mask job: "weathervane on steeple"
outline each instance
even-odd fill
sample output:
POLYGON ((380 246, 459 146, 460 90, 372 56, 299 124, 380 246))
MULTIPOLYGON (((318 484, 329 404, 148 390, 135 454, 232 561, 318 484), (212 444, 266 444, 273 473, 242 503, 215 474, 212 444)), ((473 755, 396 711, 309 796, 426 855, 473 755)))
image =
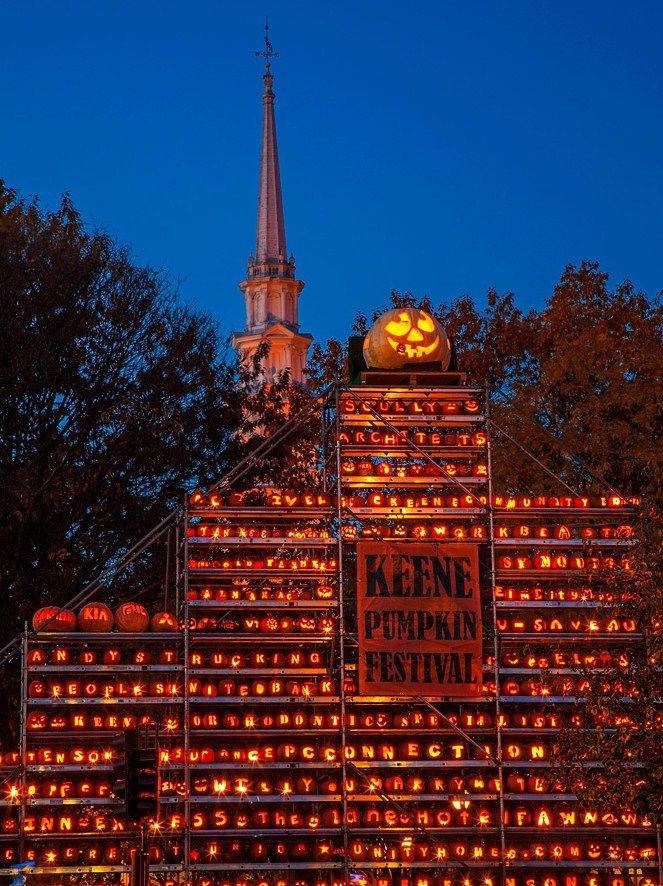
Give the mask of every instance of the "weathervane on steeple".
POLYGON ((255 255, 249 258, 246 278, 239 285, 244 295, 246 311, 246 323, 244 331, 233 333, 233 344, 243 360, 253 359, 261 343, 267 341, 270 346, 269 353, 260 361, 266 380, 271 380, 284 369, 289 369, 292 382, 306 385, 305 372, 307 352, 313 337, 299 331, 298 302, 304 283, 296 279, 295 259, 287 253, 274 108, 273 76, 270 69, 270 60, 278 56, 269 40, 269 25, 266 18, 264 28, 264 49, 253 54, 264 59, 265 68, 262 78, 265 87, 262 94, 263 110, 255 255))
POLYGON ((261 51, 256 50, 253 55, 257 56, 264 57, 267 68, 269 68, 269 60, 272 58, 278 58, 279 56, 278 52, 275 52, 269 38, 269 26, 267 17, 266 17, 264 29, 265 33, 264 37, 265 49, 261 51))

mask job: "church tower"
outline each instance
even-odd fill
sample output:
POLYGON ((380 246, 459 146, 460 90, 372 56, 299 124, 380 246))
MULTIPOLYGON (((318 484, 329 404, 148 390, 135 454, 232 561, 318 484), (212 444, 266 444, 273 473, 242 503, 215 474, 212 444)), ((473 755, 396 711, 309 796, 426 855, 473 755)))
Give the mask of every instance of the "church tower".
POLYGON ((270 69, 270 59, 274 54, 265 26, 265 51, 261 53, 265 60, 262 133, 256 247, 255 255, 249 257, 246 278, 238 285, 244 295, 246 311, 246 323, 244 331, 233 334, 233 344, 244 360, 249 360, 263 340, 269 343, 269 352, 263 363, 265 380, 270 381, 280 371, 289 367, 292 382, 304 384, 307 351, 313 339, 311 335, 299 332, 298 311, 298 298, 305 284, 295 278, 295 259, 287 254, 274 110, 273 76, 270 69))

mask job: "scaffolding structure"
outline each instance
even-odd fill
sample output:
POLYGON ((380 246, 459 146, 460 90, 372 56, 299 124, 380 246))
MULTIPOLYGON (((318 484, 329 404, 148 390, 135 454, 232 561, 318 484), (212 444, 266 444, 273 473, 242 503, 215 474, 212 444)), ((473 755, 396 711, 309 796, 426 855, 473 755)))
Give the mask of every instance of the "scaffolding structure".
POLYGON ((292 419, 277 436, 215 487, 191 499, 177 518, 176 606, 180 629, 163 633, 27 633, 23 639, 21 747, 2 759, 10 784, 0 836, 0 873, 10 874, 18 862, 34 861, 29 881, 49 886, 67 882, 128 882, 130 852, 140 837, 117 822, 111 782, 115 735, 142 723, 158 724, 162 774, 161 816, 151 835, 150 878, 166 885, 320 884, 376 883, 421 886, 652 886, 661 880, 661 837, 645 815, 581 808, 551 767, 551 745, 561 724, 570 724, 581 702, 579 681, 584 670, 628 663, 630 652, 643 642, 637 624, 602 622, 601 569, 621 559, 631 545, 635 505, 613 494, 596 501, 575 496, 501 496, 493 487, 487 395, 456 374, 367 373, 360 385, 324 394, 320 462, 315 490, 238 489, 249 467, 314 411, 292 419), (473 697, 366 695, 358 689, 356 545, 366 539, 472 545, 480 552, 484 685, 473 697))

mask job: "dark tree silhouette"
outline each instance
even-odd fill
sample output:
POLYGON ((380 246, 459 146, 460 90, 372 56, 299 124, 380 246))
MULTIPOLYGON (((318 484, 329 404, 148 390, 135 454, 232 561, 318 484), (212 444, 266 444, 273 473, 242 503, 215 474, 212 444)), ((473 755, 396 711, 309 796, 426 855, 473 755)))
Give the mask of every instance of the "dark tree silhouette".
MULTIPOLYGON (((243 420, 236 359, 209 319, 181 305, 169 281, 157 271, 136 265, 129 252, 102 233, 87 233, 68 196, 54 214, 42 211, 36 202, 26 203, 0 183, 0 635, 0 646, 19 631, 40 604, 65 602, 181 502, 184 489, 214 481, 244 452, 237 431, 243 420)), ((142 558, 106 589, 110 602, 142 589, 157 595, 165 578, 162 552, 142 558)))

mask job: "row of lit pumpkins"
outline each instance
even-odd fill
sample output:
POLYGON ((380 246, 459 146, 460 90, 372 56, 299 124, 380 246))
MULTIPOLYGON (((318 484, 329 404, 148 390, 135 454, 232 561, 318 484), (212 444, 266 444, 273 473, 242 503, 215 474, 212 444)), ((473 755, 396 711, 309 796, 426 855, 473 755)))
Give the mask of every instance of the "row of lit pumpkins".
POLYGON ((486 506, 480 495, 469 494, 461 495, 456 492, 450 495, 444 495, 439 491, 415 495, 408 493, 400 495, 393 492, 388 493, 366 489, 358 489, 357 493, 341 495, 341 509, 353 511, 361 508, 384 509, 405 509, 409 511, 416 509, 447 509, 451 510, 464 509, 480 509, 486 506))
POLYGON ((380 450, 396 451, 398 454, 407 447, 453 448, 458 447, 469 447, 484 448, 487 444, 487 436, 485 432, 457 431, 452 431, 448 429, 422 430, 411 429, 401 430, 397 433, 366 428, 352 432, 349 430, 340 432, 337 439, 341 446, 356 447, 364 449, 374 446, 380 450))
POLYGON ((149 630, 156 632, 164 632, 177 631, 179 626, 175 616, 167 612, 158 612, 151 617, 145 607, 138 603, 130 602, 120 604, 114 612, 105 604, 100 602, 89 602, 82 607, 77 615, 72 610, 51 606, 42 607, 33 615, 32 626, 36 632, 48 631, 53 632, 73 632, 79 630, 83 632, 98 633, 110 632, 114 627, 121 632, 143 632, 149 630))
MULTIPOLYGON (((506 886, 656 886, 654 876, 639 876, 636 882, 626 874, 566 873, 541 873, 537 870, 520 873, 509 871, 503 880, 492 868, 483 869, 473 865, 471 877, 461 869, 455 873, 451 871, 440 874, 419 870, 401 869, 395 881, 391 874, 372 871, 353 871, 353 882, 358 886, 404 886, 471 886, 479 883, 483 886, 497 886, 502 883, 506 886)), ((250 874, 242 876, 216 876, 209 874, 196 877, 193 882, 194 886, 347 886, 346 882, 336 876, 326 877, 308 877, 297 870, 293 876, 284 877, 278 874, 265 876, 261 873, 257 878, 250 874)), ((165 880, 162 886, 177 886, 176 882, 165 880)), ((121 886, 115 883, 110 886, 121 886)))
POLYGON ((110 646, 104 649, 86 648, 57 645, 49 650, 42 645, 30 648, 27 655, 27 662, 30 667, 37 667, 49 663, 62 665, 74 663, 90 666, 98 664, 122 666, 123 665, 177 664, 179 660, 179 654, 177 650, 172 648, 162 648, 158 650, 131 647, 122 649, 110 646))
MULTIPOLYGON (((32 667, 48 664, 69 664, 75 662, 83 665, 112 664, 117 666, 117 671, 121 670, 122 665, 177 664, 180 656, 176 650, 168 649, 155 652, 143 649, 133 650, 110 648, 104 650, 84 649, 79 651, 57 645, 49 652, 42 647, 32 648, 28 654, 28 664, 32 667)), ((204 654, 198 651, 190 653, 189 662, 191 668, 209 667, 226 668, 247 668, 270 667, 277 668, 320 667, 324 665, 324 654, 317 648, 303 650, 298 648, 287 651, 277 650, 262 651, 257 649, 250 653, 215 650, 204 654)))
MULTIPOLYGON (((277 744, 253 744, 247 747, 230 746, 189 748, 189 759, 191 763, 203 763, 244 762, 268 764, 276 762, 313 762, 317 760, 329 763, 340 762, 343 755, 341 748, 332 741, 326 742, 295 743, 288 741, 277 744)), ((361 743, 346 743, 344 752, 346 760, 369 761, 419 760, 464 759, 467 755, 467 747, 461 739, 443 741, 436 739, 424 741, 412 739, 399 744, 387 742, 378 743, 374 740, 366 740, 361 743)), ((182 746, 163 750, 163 762, 182 763, 186 756, 182 746)), ((522 752, 527 752, 527 747, 519 746, 522 752)), ((483 751, 478 758, 483 759, 483 751)))
POLYGON ((637 622, 633 619, 603 618, 567 613, 562 615, 546 616, 539 614, 520 613, 509 617, 498 615, 496 621, 498 632, 521 633, 525 632, 546 634, 551 633, 630 633, 637 632, 638 628, 637 622))
MULTIPOLYGON (((445 717, 436 712, 417 710, 391 712, 378 708, 369 711, 357 712, 346 710, 345 725, 348 730, 370 730, 383 731, 387 729, 419 731, 438 730, 459 726, 465 730, 486 729, 498 725, 502 728, 558 729, 565 723, 580 725, 579 715, 562 716, 559 712, 520 712, 512 713, 500 712, 496 722, 491 712, 466 710, 461 714, 452 711, 445 717)), ((277 712, 261 711, 212 713, 214 726, 208 726, 209 720, 200 721, 202 715, 194 714, 192 722, 196 728, 216 728, 228 730, 313 729, 340 730, 343 716, 337 710, 328 712, 297 710, 282 710, 277 712)))
MULTIPOLYGON (((495 750, 491 743, 483 743, 482 750, 471 751, 462 740, 444 741, 437 740, 421 741, 413 739, 399 743, 366 741, 362 744, 345 744, 345 759, 360 761, 451 761, 469 759, 476 759, 481 762, 487 759, 486 754, 494 754, 495 750)), ((312 744, 297 745, 284 743, 277 746, 273 745, 255 746, 248 749, 244 747, 204 748, 190 749, 190 759, 191 763, 240 762, 268 763, 278 761, 291 761, 312 762, 316 760, 333 763, 341 761, 341 749, 332 743, 320 745, 312 744)), ((549 758, 549 748, 544 744, 518 743, 504 743, 504 757, 511 761, 543 760, 549 758)), ((163 752, 169 762, 183 762, 184 754, 182 747, 163 752)))
POLYGON ((441 427, 431 430, 410 427, 396 431, 383 431, 368 427, 351 431, 349 428, 340 432, 337 438, 343 453, 349 455, 353 453, 353 447, 364 450, 374 446, 377 450, 395 452, 400 455, 401 451, 405 454, 408 449, 424 447, 435 448, 454 448, 460 446, 482 448, 487 445, 487 435, 483 432, 449 430, 441 427))
POLYGON ((386 523, 370 524, 345 523, 342 527, 342 537, 347 540, 359 537, 368 539, 405 538, 421 539, 430 538, 437 541, 473 539, 480 540, 486 540, 488 536, 488 528, 481 524, 459 524, 421 523, 417 524, 395 523, 391 525, 386 523))
MULTIPOLYGON (((360 780, 351 778, 346 781, 346 790, 353 795, 368 795, 380 791, 386 791, 390 794, 456 795, 460 793, 467 794, 467 799, 475 801, 479 798, 472 795, 499 794, 501 781, 496 777, 479 773, 469 776, 443 776, 424 773, 414 773, 409 775, 393 775, 385 778, 375 775, 360 780)), ((77 782, 68 777, 60 779, 52 777, 42 782, 27 782, 24 791, 26 798, 109 798, 111 794, 111 781, 87 778, 77 782)), ((512 772, 506 777, 505 793, 532 793, 536 794, 567 793, 564 784, 550 775, 526 771, 512 772)), ((255 793, 260 795, 281 794, 309 795, 318 792, 317 782, 323 784, 323 777, 303 773, 294 780, 287 776, 275 782, 262 779, 256 783, 255 793)), ((215 775, 203 775, 196 777, 191 786, 194 793, 199 795, 236 793, 242 795, 249 793, 245 777, 219 773, 215 775)), ((163 774, 161 785, 162 793, 183 796, 186 791, 185 781, 173 780, 163 774)), ((341 785, 337 777, 327 777, 320 793, 331 794, 341 793, 341 785)), ((633 812, 623 812, 628 824, 633 825, 636 820, 633 812)), ((599 823, 593 813, 584 824, 589 825, 599 823)), ((52 765, 52 755, 45 754, 43 765, 52 765)), ((531 818, 516 822, 520 825, 532 822, 531 818)), ((260 812, 261 818, 253 824, 261 824, 264 813, 260 812)))
POLYGON ((620 509, 631 506, 636 506, 640 505, 640 499, 635 497, 624 498, 618 495, 592 496, 588 497, 570 496, 547 496, 543 495, 535 496, 524 496, 516 497, 497 494, 493 496, 492 503, 494 508, 507 510, 552 509, 620 509))
MULTIPOLYGON (((400 886, 472 886, 475 882, 484 886, 497 886, 503 882, 505 886, 656 886, 654 878, 646 875, 638 877, 637 884, 625 874, 596 874, 591 872, 567 874, 558 874, 530 872, 520 873, 508 872, 504 880, 497 876, 492 868, 483 869, 473 866, 471 878, 465 872, 438 874, 419 870, 413 871, 404 868, 399 871, 397 882, 391 874, 372 871, 353 871, 353 883, 357 886, 394 886, 395 882, 400 886)), ((256 877, 251 873, 243 875, 213 874, 198 875, 193 880, 193 886, 347 886, 346 882, 330 872, 331 877, 307 876, 300 871, 284 876, 277 873, 268 875, 261 873, 256 877)), ((165 879, 162 886, 178 886, 177 882, 165 879)), ((118 882, 109 886, 122 886, 118 882)))
POLYGON ((288 668, 318 668, 325 665, 325 655, 317 647, 306 650, 297 648, 288 651, 276 650, 263 651, 257 650, 250 653, 215 651, 205 655, 198 652, 191 653, 189 658, 190 668, 212 667, 231 668, 288 668))
POLYGON ((393 465, 387 461, 381 461, 376 464, 369 460, 362 460, 356 461, 349 459, 341 462, 341 474, 346 477, 361 476, 365 477, 374 476, 385 477, 385 486, 395 479, 425 477, 429 478, 458 477, 488 477, 488 469, 486 464, 478 463, 472 465, 447 463, 440 465, 429 462, 424 464, 416 463, 411 463, 403 465, 393 465))
MULTIPOLYGON (((174 681, 158 680, 149 683, 84 681, 73 680, 61 683, 46 684, 38 679, 29 684, 28 696, 36 701, 41 698, 68 699, 84 698, 104 700, 112 698, 142 699, 159 698, 183 698, 182 687, 174 681)), ((269 697, 301 698, 302 700, 336 696, 339 690, 336 682, 327 678, 299 680, 286 680, 280 678, 258 679, 248 682, 228 678, 200 685, 200 692, 193 697, 193 701, 215 698, 250 699, 269 697)), ((500 686, 501 696, 526 696, 534 698, 560 696, 581 696, 592 688, 586 679, 570 676, 549 679, 545 676, 524 680, 507 679, 500 686)), ((67 718, 60 716, 50 721, 44 711, 33 711, 28 721, 28 729, 68 729, 67 718)), ((482 686, 482 693, 492 697, 496 692, 495 682, 487 679, 482 686)), ((346 695, 354 695, 358 689, 352 679, 346 679, 344 686, 346 695)), ((611 680, 605 684, 615 691, 629 691, 620 681, 611 680)), ((198 682, 194 681, 194 688, 198 688, 198 682)))
MULTIPOLYGON (((34 861, 39 868, 72 867, 71 873, 76 879, 80 872, 74 868, 79 865, 89 866, 110 865, 129 865, 130 857, 130 848, 129 844, 95 843, 88 839, 83 840, 79 839, 74 843, 54 843, 45 848, 41 839, 38 848, 29 847, 19 856, 18 847, 4 846, 0 848, 0 858, 10 866, 19 862, 34 861)), ((159 846, 154 845, 149 847, 150 863, 157 864, 166 861, 173 863, 181 862, 181 851, 178 846, 165 851, 159 846)), ((62 886, 63 882, 62 876, 57 879, 45 878, 40 875, 38 881, 41 886, 62 886)), ((110 883, 106 881, 96 881, 93 886, 126 886, 118 879, 110 883)), ((179 881, 163 881, 163 886, 179 886, 179 881)), ((257 886, 257 884, 247 881, 246 886, 257 886)))
MULTIPOLYGON (((354 830, 378 828, 386 833, 393 828, 406 829, 413 825, 425 828, 476 828, 495 827, 501 818, 497 806, 477 805, 456 811, 445 804, 418 805, 415 811, 397 810, 386 805, 348 806, 345 815, 346 824, 354 830)), ((191 815, 192 831, 212 829, 222 831, 226 829, 248 830, 255 828, 276 830, 286 828, 295 830, 342 827, 343 809, 339 806, 325 805, 324 811, 311 810, 308 805, 299 809, 290 803, 275 809, 272 803, 269 808, 247 810, 233 806, 224 807, 221 801, 210 813, 198 808, 191 815)), ((561 814, 555 817, 551 806, 535 807, 533 812, 526 805, 503 810, 502 820, 507 828, 534 827, 542 829, 552 825, 535 825, 538 817, 547 822, 561 821, 561 814)), ((602 817, 607 821, 616 821, 620 827, 639 828, 652 826, 652 822, 634 813, 625 814, 622 818, 634 823, 625 825, 613 812, 602 817)), ((618 842, 611 845, 625 852, 624 843, 618 842)), ((640 857, 650 857, 647 849, 639 849, 640 857)), ((180 829, 180 813, 174 813, 178 820, 176 829, 180 829)), ((564 858, 555 851, 547 857, 564 858)), ((584 828, 582 822, 577 822, 572 828, 584 828)), ((608 856, 616 859, 623 857, 615 853, 608 856)), ((451 799, 451 805, 459 800, 455 797, 451 799)), ((589 847, 587 843, 587 857, 591 857, 589 847)), ((567 809, 566 814, 570 816, 573 812, 567 809)))
POLYGON ((292 574, 296 572, 317 573, 334 572, 337 567, 337 561, 332 558, 328 559, 304 557, 296 558, 285 558, 274 556, 268 556, 261 558, 250 557, 215 559, 196 559, 190 558, 187 562, 188 569, 217 570, 225 571, 230 570, 253 570, 270 571, 283 573, 288 572, 292 574))
MULTIPOLYGON (((567 540, 577 538, 584 540, 600 539, 604 540, 634 538, 634 528, 627 524, 616 526, 611 525, 599 526, 588 525, 574 528, 566 524, 544 525, 533 525, 529 524, 507 525, 495 525, 494 536, 497 540, 509 538, 567 540)), ((275 527, 268 530, 257 527, 227 527, 201 525, 190 527, 188 536, 218 540, 219 544, 229 539, 251 539, 256 538, 277 544, 284 538, 298 538, 304 542, 311 539, 330 538, 329 533, 314 534, 286 532, 282 527, 275 527)), ((468 527, 462 524, 454 526, 446 524, 437 524, 435 533, 430 524, 422 524, 409 533, 417 537, 427 537, 433 535, 444 537, 468 537, 468 527), (457 535, 463 528, 463 535, 457 535)), ((488 534, 485 531, 475 537, 485 538, 488 534)), ((476 503, 472 496, 469 500, 470 507, 476 503)), ((374 529, 372 534, 384 534, 374 529)))
POLYGON ((552 602, 581 603, 593 601, 602 602, 608 602, 609 598, 600 588, 583 587, 549 586, 544 587, 540 585, 529 586, 525 585, 519 587, 496 584, 494 591, 495 600, 502 602, 539 602, 543 603, 552 602))
MULTIPOLYGON (((337 712, 276 711, 235 713, 212 710, 204 713, 192 712, 190 719, 190 728, 195 731, 218 730, 239 731, 241 739, 247 737, 257 729, 265 730, 316 729, 340 730, 341 715, 337 712)), ((112 712, 104 714, 86 711, 64 715, 60 713, 49 715, 44 711, 30 711, 27 718, 27 730, 32 731, 49 731, 55 733, 84 731, 101 732, 114 732, 156 722, 151 716, 112 712)), ((583 726, 581 715, 564 716, 556 712, 533 712, 499 713, 499 724, 501 728, 549 730, 557 730, 563 725, 583 726)), ((421 732, 440 727, 408 714, 391 716, 387 711, 374 714, 362 714, 349 729, 381 730, 391 728, 421 732)), ((0 765, 17 765, 20 759, 18 751, 9 751, 0 756, 0 765)), ((168 716, 159 724, 168 732, 175 731, 182 726, 177 717, 168 716)), ((493 721, 477 717, 476 721, 465 726, 468 730, 488 728, 493 721)), ((58 758, 51 762, 62 763, 70 762, 66 754, 73 752, 52 751, 58 758)), ((622 714, 616 722, 603 718, 604 725, 623 725, 629 722, 622 714)), ((32 750, 27 750, 28 763, 37 762, 32 750)), ((347 713, 348 720, 356 715, 347 713)), ((663 729, 663 714, 659 723, 663 729)))
POLYGON ((198 619, 192 618, 189 625, 192 630, 204 632, 212 632, 217 631, 234 633, 238 632, 247 633, 308 633, 321 632, 326 634, 332 632, 336 621, 332 617, 310 613, 305 613, 295 617, 287 614, 279 615, 275 613, 270 613, 265 615, 255 614, 247 615, 242 617, 226 616, 217 619, 212 616, 204 616, 198 619))
MULTIPOLYGON (((427 773, 398 774, 385 777, 373 774, 360 777, 348 776, 345 782, 345 791, 357 797, 370 796, 376 792, 386 791, 390 794, 409 794, 442 795, 439 799, 460 793, 475 794, 498 794, 500 790, 499 777, 478 772, 471 775, 433 775, 427 773)), ((285 775, 278 783, 287 784, 287 788, 277 788, 277 793, 304 795, 318 792, 328 795, 340 794, 343 788, 340 776, 334 772, 324 775, 312 773, 307 770, 296 775, 285 775)), ((196 774, 196 779, 192 789, 198 794, 248 793, 246 777, 233 774, 196 774)), ((275 784, 262 777, 254 782, 253 794, 268 794, 274 792, 275 784)), ((176 793, 186 790, 183 782, 162 783, 162 787, 176 793)), ((259 820, 253 823, 259 823, 265 814, 262 810, 259 820)), ((545 780, 536 775, 537 783, 545 780)), ((523 778, 528 781, 529 776, 525 774, 523 778)), ((539 789, 538 793, 547 793, 539 789)), ((350 823, 358 823, 356 819, 350 823)))
MULTIPOLYGON (((526 696, 534 698, 541 697, 567 697, 576 696, 581 697, 593 687, 588 680, 577 677, 569 676, 557 679, 548 679, 544 677, 521 680, 509 679, 501 683, 500 692, 502 696, 526 696)), ((610 685, 606 680, 606 688, 609 684, 615 692, 624 688, 621 683, 614 681, 610 685)), ((489 683, 486 687, 489 691, 493 691, 494 685, 489 683)))
MULTIPOLYGON (((246 506, 252 508, 263 503, 268 507, 289 508, 328 508, 336 504, 336 498, 326 493, 311 490, 302 492, 271 490, 259 494, 254 490, 232 492, 224 497, 214 492, 207 496, 199 492, 194 493, 190 500, 191 505, 198 508, 216 510, 225 506, 235 508, 246 506)), ((640 504, 638 499, 632 497, 628 499, 613 495, 590 497, 556 496, 527 496, 515 497, 497 494, 492 497, 492 506, 499 510, 517 511, 535 509, 619 509, 640 504)), ((486 495, 476 496, 476 506, 486 506, 489 500, 486 495)), ((467 507, 457 503, 454 507, 467 507)))
MULTIPOLYGON (((489 497, 479 492, 462 494, 458 491, 445 496, 439 491, 416 496, 408 494, 400 496, 392 492, 388 494, 380 491, 373 492, 368 489, 359 489, 356 493, 341 496, 340 501, 342 508, 351 510, 362 507, 379 508, 426 508, 454 510, 458 509, 487 508, 489 503, 489 497)), ((494 497, 493 503, 496 509, 502 508, 508 509, 507 500, 500 497, 494 497)), ((389 481, 385 479, 385 487, 389 487, 389 481)))
MULTIPOLYGON (((229 861, 280 862, 311 860, 319 863, 344 857, 342 848, 328 839, 291 839, 285 842, 257 838, 247 839, 248 835, 239 837, 213 841, 191 850, 191 862, 229 861)), ((483 840, 470 844, 467 840, 457 839, 449 843, 427 841, 370 839, 355 837, 348 842, 348 856, 351 861, 427 862, 432 865, 446 860, 493 861, 500 859, 500 851, 496 843, 483 840)), ((627 847, 621 841, 607 842, 575 843, 581 855, 572 854, 574 859, 626 859, 629 848, 634 852, 633 860, 643 857, 649 859, 649 847, 627 847)), ((115 820, 103 815, 62 816, 64 833, 72 824, 71 831, 88 834, 111 832, 115 820)), ((568 857, 563 844, 544 842, 513 848, 514 858, 549 859, 563 860, 568 857)), ((83 846, 78 846, 78 859, 90 863, 117 864, 127 860, 128 851, 119 845, 106 844, 99 854, 91 853, 83 846)), ((72 854, 53 843, 50 849, 42 850, 41 863, 46 865, 69 864, 72 854)), ((48 834, 51 817, 27 815, 25 823, 28 836, 44 827, 48 834)), ((151 855, 155 861, 162 860, 162 850, 151 855)), ((167 831, 178 830, 167 821, 167 831)), ((237 819, 249 818, 242 813, 237 819)), ((324 812, 319 818, 321 828, 324 812)), ((203 817, 200 812, 192 815, 203 817)), ((171 817, 181 819, 180 814, 171 817)))
MULTIPOLYGON (((251 711, 240 714, 229 711, 222 713, 214 711, 203 714, 194 712, 190 719, 190 727, 194 730, 220 729, 236 731, 250 735, 257 729, 266 730, 313 729, 339 730, 341 725, 340 713, 296 710, 292 711, 261 712, 251 711)), ((46 731, 89 731, 96 732, 125 730, 156 722, 151 715, 111 712, 102 715, 91 711, 78 711, 64 718, 59 712, 49 719, 45 712, 30 712, 28 716, 28 729, 46 731)), ((350 730, 383 730, 387 728, 420 732, 443 729, 446 721, 436 714, 428 716, 419 711, 395 715, 382 711, 357 714, 349 710, 346 714, 346 727, 350 730)), ((512 713, 501 712, 498 719, 500 728, 525 728, 556 730, 565 724, 581 726, 579 715, 564 717, 560 713, 533 711, 512 713)), ((494 725, 493 716, 487 713, 473 714, 468 712, 462 715, 462 727, 467 730, 484 730, 494 725)), ((0 765, 18 765, 21 755, 16 751, 8 751, 0 755, 0 765)), ((159 725, 169 733, 182 728, 178 717, 168 716, 159 725)), ((461 723, 461 718, 451 714, 449 718, 454 724, 461 723)), ((67 758, 58 761, 65 764, 67 758)), ((28 750, 28 757, 34 752, 28 750)))
MULTIPOLYGON (((479 882, 484 886, 495 886, 503 882, 505 886, 656 886, 655 876, 641 875, 635 881, 626 874, 568 873, 509 872, 503 881, 497 876, 492 868, 483 869, 473 866, 471 878, 461 869, 458 873, 448 872, 440 874, 418 870, 407 874, 405 868, 398 872, 398 886, 469 886, 479 882)), ((346 881, 331 870, 328 875, 309 874, 299 871, 282 874, 278 872, 237 874, 228 872, 195 874, 192 879, 193 886, 347 886, 346 881)), ((65 849, 41 849, 38 856, 34 850, 28 850, 28 855, 42 867, 86 865, 117 864, 119 859, 128 865, 128 854, 121 855, 116 847, 68 845, 65 849)), ((395 881, 391 874, 369 871, 353 872, 353 882, 358 886, 394 886, 395 881)), ((151 846, 149 852, 151 865, 164 861, 174 863, 182 860, 179 853, 161 851, 161 847, 151 846)), ((218 861, 218 852, 211 858, 208 850, 192 849, 192 863, 218 861)), ((18 861, 18 848, 11 846, 0 849, 0 858, 9 864, 18 861)), ((162 874, 159 882, 164 886, 179 886, 179 881, 162 874)), ((95 882, 92 886, 124 886, 119 880, 95 882)), ((61 886, 61 879, 44 881, 42 877, 40 881, 44 886, 61 886)))
POLYGON ((402 415, 429 416, 436 415, 458 415, 462 414, 475 415, 480 412, 480 403, 475 399, 465 399, 461 401, 452 401, 435 399, 425 400, 420 399, 412 400, 381 399, 377 400, 366 399, 357 400, 349 398, 340 400, 339 407, 342 415, 363 415, 372 416, 374 411, 384 414, 395 416, 402 415))
MULTIPOLYGON (((182 685, 166 680, 156 680, 146 683, 121 680, 116 682, 72 679, 68 681, 46 683, 40 680, 31 681, 28 688, 28 696, 32 699, 50 698, 73 699, 79 698, 98 699, 102 704, 105 699, 116 698, 150 699, 170 697, 174 699, 183 697, 182 685)), ((193 680, 193 688, 201 690, 193 700, 218 697, 258 698, 268 696, 274 697, 281 696, 301 699, 336 695, 338 691, 336 683, 328 678, 293 680, 285 680, 281 678, 257 679, 247 683, 228 678, 203 684, 193 680)), ((354 684, 345 687, 353 691, 354 684)))
POLYGON ((262 525, 235 525, 226 522, 222 524, 190 523, 186 532, 188 538, 203 538, 222 541, 228 539, 236 539, 279 540, 286 538, 304 541, 310 540, 314 541, 330 539, 331 535, 330 531, 321 526, 311 525, 305 525, 294 527, 269 525, 269 527, 262 525))
MULTIPOLYGON (((484 540, 488 538, 488 527, 479 523, 470 525, 442 523, 436 521, 410 525, 404 524, 396 524, 392 527, 384 523, 374 524, 364 524, 353 530, 346 524, 342 531, 343 537, 354 535, 382 537, 405 536, 416 538, 451 539, 475 538, 484 540)), ((538 539, 554 539, 562 541, 578 538, 587 541, 594 539, 610 540, 615 538, 626 539, 633 537, 633 529, 629 526, 586 526, 576 530, 566 525, 539 525, 521 524, 516 526, 498 525, 494 527, 494 537, 498 542, 502 539, 521 538, 532 542, 538 539)), ((374 493, 366 500, 372 502, 388 501, 388 498, 380 493, 374 493)), ((473 507, 472 501, 467 505, 473 507)))
MULTIPOLYGON (((353 883, 357 886, 399 886, 471 886, 476 883, 482 886, 497 886, 502 883, 506 886, 656 886, 654 876, 638 876, 637 883, 625 874, 597 874, 592 872, 565 874, 540 873, 533 871, 522 873, 508 872, 504 880, 491 868, 483 869, 473 866, 471 878, 465 872, 438 874, 419 870, 413 871, 403 868, 398 873, 398 879, 394 880, 391 874, 372 871, 353 871, 353 883)), ((331 873, 331 877, 308 877, 298 870, 293 875, 284 877, 278 874, 268 875, 261 874, 255 877, 251 874, 236 876, 206 874, 195 878, 193 882, 194 886, 347 886, 346 882, 331 873)), ((162 886, 177 886, 176 882, 165 880, 162 886)), ((114 883, 110 886, 121 886, 114 883)))
POLYGON ((609 650, 597 650, 584 652, 559 650, 537 654, 522 654, 519 649, 509 649, 501 654, 501 666, 508 668, 538 668, 542 669, 553 668, 605 668, 613 666, 624 668, 628 667, 631 657, 625 652, 614 653, 609 650))
POLYGON ((233 508, 244 507, 254 508, 262 506, 284 508, 329 508, 333 503, 332 497, 327 493, 316 490, 305 490, 301 492, 273 489, 261 490, 252 489, 248 490, 231 492, 224 496, 215 492, 206 495, 197 490, 189 497, 189 504, 192 509, 211 510, 216 510, 225 506, 233 508))
POLYGON ((596 571, 613 570, 617 568, 628 569, 630 565, 630 559, 610 556, 586 556, 582 554, 573 554, 560 551, 549 551, 541 553, 536 553, 532 557, 514 554, 499 556, 496 561, 496 568, 501 571, 563 571, 567 570, 576 571, 596 571))
POLYGON ((199 600, 205 601, 256 602, 268 601, 281 602, 289 602, 309 600, 330 600, 335 598, 336 594, 335 589, 329 585, 323 584, 312 585, 308 582, 306 586, 283 584, 279 576, 278 585, 266 584, 258 588, 243 586, 218 587, 197 589, 189 587, 188 594, 188 600, 192 602, 199 600))

